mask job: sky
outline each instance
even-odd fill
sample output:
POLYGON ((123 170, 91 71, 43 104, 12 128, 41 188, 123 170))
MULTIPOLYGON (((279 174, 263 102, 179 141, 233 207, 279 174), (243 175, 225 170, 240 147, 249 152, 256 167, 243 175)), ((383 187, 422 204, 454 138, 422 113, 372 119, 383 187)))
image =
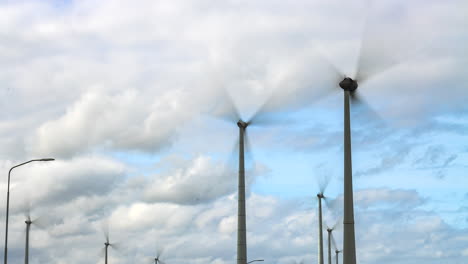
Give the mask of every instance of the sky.
POLYGON ((327 182, 324 225, 337 227, 335 234, 338 249, 342 249, 343 157, 343 94, 337 84, 344 76, 357 77, 359 98, 365 103, 351 105, 356 243, 358 263, 407 264, 465 263, 468 256, 468 180, 465 174, 468 162, 468 106, 467 77, 468 2, 461 0, 387 0, 373 1, 317 0, 269 1, 161 0, 79 0, 1 0, 0 7, 0 168, 4 173, 0 183, 0 223, 5 220, 8 169, 29 159, 54 157, 54 162, 35 162, 13 170, 11 176, 8 256, 10 263, 21 263, 24 258, 25 214, 30 207, 32 219, 40 219, 31 227, 30 263, 103 263, 104 230, 109 229, 110 240, 118 246, 109 249, 109 263, 152 263, 155 253, 162 251, 162 259, 169 264, 193 263, 226 264, 236 261, 237 195, 237 158, 238 126, 221 118, 231 99, 244 120, 249 120, 259 108, 264 121, 248 128, 250 151, 247 155, 247 243, 249 260, 262 259, 271 264, 316 263, 318 228, 316 196, 323 182, 327 182))

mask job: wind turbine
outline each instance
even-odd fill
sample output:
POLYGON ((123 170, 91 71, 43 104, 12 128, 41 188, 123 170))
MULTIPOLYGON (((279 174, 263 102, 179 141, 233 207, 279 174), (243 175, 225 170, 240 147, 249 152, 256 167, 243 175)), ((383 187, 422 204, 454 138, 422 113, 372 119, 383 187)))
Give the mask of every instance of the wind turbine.
POLYGON ((160 260, 160 258, 162 254, 162 250, 157 250, 157 253, 155 258, 154 259, 154 264, 165 264, 165 262, 160 260))
POLYGON ((343 73, 334 65, 330 62, 326 61, 328 67, 327 71, 332 73, 336 82, 335 85, 343 90, 344 98, 344 183, 344 197, 343 206, 344 210, 343 221, 343 264, 356 264, 356 253, 355 238, 354 215, 353 190, 352 165, 351 132, 350 107, 350 103, 360 104, 372 112, 372 108, 358 95, 358 87, 370 79, 396 65, 401 62, 393 61, 389 62, 377 56, 389 55, 377 51, 376 47, 372 47, 363 39, 359 53, 356 69, 354 76, 352 77, 343 73))
POLYGON ((336 264, 339 264, 339 253, 343 252, 337 249, 335 249, 336 257, 336 264))
POLYGON ((31 225, 34 224, 39 227, 41 227, 40 223, 39 222, 39 218, 37 218, 33 220, 31 220, 30 211, 30 206, 27 207, 26 215, 26 219, 25 221, 26 227, 25 250, 25 264, 28 264, 29 262, 29 236, 31 225))
POLYGON ((324 182, 323 180, 319 185, 320 191, 317 195, 318 201, 318 206, 319 224, 319 228, 318 232, 319 234, 318 239, 319 237, 318 250, 319 251, 318 258, 318 263, 320 264, 324 264, 323 249, 323 230, 322 209, 322 199, 326 201, 326 197, 324 196, 324 192, 327 186, 328 186, 329 178, 326 178, 324 182))
POLYGON ((334 249, 336 249, 337 248, 335 240, 333 235, 333 231, 335 231, 339 226, 338 224, 340 223, 341 219, 337 221, 336 222, 332 227, 328 227, 327 225, 328 241, 328 264, 332 264, 332 244, 334 249))
POLYGON ((264 123, 259 118, 261 114, 265 111, 264 107, 266 103, 255 112, 250 119, 246 120, 242 119, 239 112, 232 99, 226 91, 225 97, 226 101, 224 107, 226 107, 225 112, 220 115, 220 117, 232 123, 236 123, 239 129, 239 162, 238 185, 238 211, 237 244, 237 264, 247 264, 247 250, 246 227, 246 212, 245 189, 245 164, 244 157, 246 144, 248 148, 247 127, 253 124, 264 123))
POLYGON ((111 247, 116 250, 117 249, 118 249, 117 245, 114 243, 110 243, 109 234, 108 226, 107 225, 104 229, 104 235, 106 240, 104 244, 105 245, 104 249, 105 259, 105 264, 108 264, 108 248, 111 247))

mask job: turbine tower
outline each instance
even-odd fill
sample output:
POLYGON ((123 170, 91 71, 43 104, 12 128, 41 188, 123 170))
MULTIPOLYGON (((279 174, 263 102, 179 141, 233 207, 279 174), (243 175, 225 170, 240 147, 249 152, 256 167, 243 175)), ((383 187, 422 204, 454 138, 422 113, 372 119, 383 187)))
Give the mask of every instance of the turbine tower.
POLYGON ((336 264, 339 264, 339 253, 343 252, 336 249, 335 251, 336 255, 336 264))
POLYGON ((323 230, 322 211, 322 199, 326 198, 325 197, 323 194, 323 192, 319 192, 321 193, 317 194, 318 200, 318 204, 319 224, 319 231, 318 229, 319 237, 318 235, 319 240, 318 247, 319 254, 318 255, 318 263, 320 264, 324 264, 323 243, 323 230))
POLYGON ((225 112, 217 116, 232 122, 236 122, 239 129, 239 146, 238 181, 238 210, 237 233, 237 264, 247 264, 247 247, 246 228, 247 230, 246 221, 245 174, 245 146, 248 145, 247 127, 253 124, 261 123, 262 124, 268 123, 268 120, 261 120, 260 115, 265 112, 264 107, 266 103, 263 104, 252 116, 248 121, 244 121, 240 116, 240 114, 229 94, 226 92, 224 96, 227 102, 223 105, 225 112))
POLYGON ((244 139, 245 133, 249 123, 239 120, 237 124, 239 128, 239 166, 238 189, 238 226, 237 249, 237 264, 247 264, 247 251, 246 228, 246 218, 245 185, 245 174, 244 151, 244 139))
POLYGON ((331 250, 332 246, 331 247, 332 241, 332 231, 335 229, 331 228, 327 228, 328 238, 328 264, 332 264, 332 254, 331 250))
POLYGON ((32 222, 29 218, 25 221, 26 225, 26 232, 25 249, 25 264, 28 264, 29 262, 29 235, 30 227, 32 223, 32 222))
POLYGON ((352 172, 351 142, 350 119, 350 96, 357 89, 358 85, 356 81, 348 77, 347 77, 338 84, 344 91, 344 216, 343 221, 344 227, 343 234, 344 246, 343 251, 345 264, 356 264, 355 234, 354 221, 353 191, 352 172))
POLYGON ((357 90, 359 85, 358 81, 361 85, 366 81, 396 64, 387 65, 379 68, 373 63, 377 62, 375 58, 369 59, 369 56, 373 56, 375 53, 369 53, 367 46, 363 43, 361 48, 354 78, 347 76, 340 71, 332 64, 328 62, 328 70, 332 72, 333 77, 338 85, 343 91, 344 97, 344 129, 344 181, 343 187, 344 191, 344 198, 343 205, 344 209, 343 222, 343 264, 356 264, 356 255, 354 217, 353 189, 352 166, 351 122, 350 115, 350 103, 355 103, 364 106, 366 110, 372 112, 372 108, 359 96, 357 90))
POLYGON ((110 247, 116 250, 118 249, 117 244, 113 243, 110 243, 109 234, 108 226, 106 224, 104 227, 105 242, 104 245, 105 245, 104 250, 105 264, 108 264, 108 251, 109 247, 110 247))

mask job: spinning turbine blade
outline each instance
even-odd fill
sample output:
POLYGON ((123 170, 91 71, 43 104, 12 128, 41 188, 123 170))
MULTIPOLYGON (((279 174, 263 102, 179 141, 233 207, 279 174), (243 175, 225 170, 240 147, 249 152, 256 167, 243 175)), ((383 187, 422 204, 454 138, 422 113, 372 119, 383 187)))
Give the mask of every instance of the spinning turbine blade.
POLYGON ((335 239, 333 235, 333 233, 331 234, 331 238, 332 244, 334 249, 337 250, 337 245, 335 239))
POLYGON ((326 176, 324 175, 316 178, 318 183, 320 193, 323 194, 328 186, 331 179, 330 176, 329 177, 328 174, 326 176))
POLYGON ((370 122, 376 122, 380 124, 385 124, 385 122, 383 118, 373 109, 367 101, 360 96, 360 93, 356 90, 350 93, 350 95, 351 103, 357 106, 357 109, 360 109, 361 111, 358 110, 359 114, 359 116, 363 116, 368 118, 370 122))
POLYGON ((241 119, 240 114, 235 104, 233 99, 227 91, 223 89, 223 90, 219 92, 221 93, 220 100, 216 106, 215 105, 214 113, 213 113, 215 117, 222 119, 228 122, 236 122, 240 120, 241 119))

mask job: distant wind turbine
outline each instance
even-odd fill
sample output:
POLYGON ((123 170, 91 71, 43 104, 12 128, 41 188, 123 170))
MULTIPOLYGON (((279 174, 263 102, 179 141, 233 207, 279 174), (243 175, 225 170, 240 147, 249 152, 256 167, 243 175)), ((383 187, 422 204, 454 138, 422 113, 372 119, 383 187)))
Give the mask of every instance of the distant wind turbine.
POLYGON ((318 202, 318 218, 319 226, 318 235, 319 233, 318 240, 318 263, 320 264, 324 264, 323 242, 323 230, 322 209, 322 200, 326 201, 326 198, 324 194, 325 190, 328 185, 329 181, 329 177, 327 177, 323 179, 325 180, 320 182, 319 183, 319 191, 321 191, 317 194, 318 202))
POLYGON ((25 221, 26 227, 25 250, 25 258, 24 263, 27 264, 29 263, 29 237, 31 225, 33 224, 39 227, 42 227, 43 225, 44 224, 40 222, 40 218, 39 217, 33 220, 31 219, 30 212, 30 206, 28 206, 26 212, 26 219, 25 221))
POLYGON ((109 234, 109 229, 107 225, 104 228, 103 233, 104 231, 105 241, 104 246, 106 246, 102 249, 104 249, 105 260, 105 264, 108 264, 108 248, 110 247, 114 249, 114 250, 118 250, 118 247, 116 243, 110 243, 109 234))

